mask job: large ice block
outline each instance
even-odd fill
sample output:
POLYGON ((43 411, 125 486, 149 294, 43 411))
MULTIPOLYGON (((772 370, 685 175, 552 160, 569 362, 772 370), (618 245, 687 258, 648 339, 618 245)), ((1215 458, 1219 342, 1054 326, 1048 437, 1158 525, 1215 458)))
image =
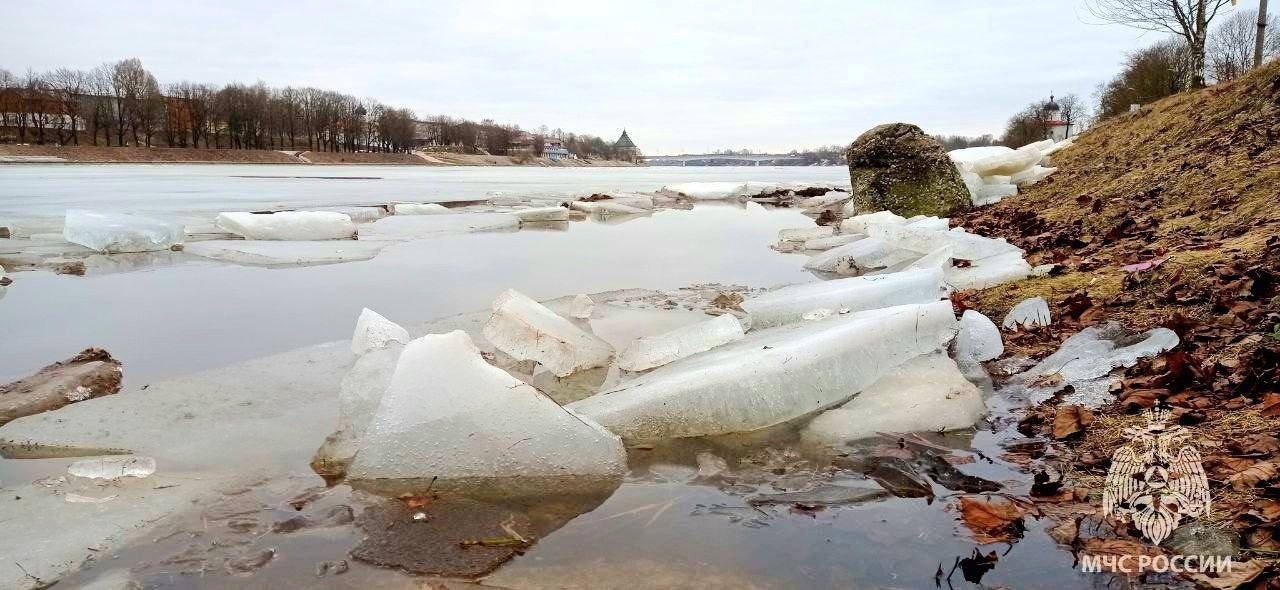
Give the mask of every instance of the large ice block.
POLYGON ((642 215, 651 213, 651 208, 648 209, 610 200, 602 201, 576 201, 569 203, 570 208, 587 213, 602 215, 642 215))
POLYGON ((803 265, 808 269, 848 276, 857 276, 881 270, 919 257, 919 253, 906 249, 894 247, 881 240, 871 238, 867 238, 834 248, 813 256, 803 265))
POLYGON ((922 304, 935 302, 944 296, 943 272, 939 269, 905 271, 888 274, 848 278, 783 287, 744 301, 741 308, 751 316, 754 330, 802 321, 804 313, 817 309, 841 310, 846 309, 856 312, 907 304, 922 304))
POLYGON ((1032 167, 1039 163, 1043 156, 1040 150, 1033 144, 1005 153, 990 156, 974 161, 971 165, 971 170, 981 176, 1005 175, 1010 176, 1032 167))
POLYGON ((972 261, 968 267, 947 266, 944 270, 947 283, 956 290, 983 289, 1007 282, 1022 280, 1031 275, 1033 269, 1022 257, 1022 252, 1010 252, 972 261))
POLYGON ((660 192, 681 196, 695 200, 723 200, 743 196, 746 187, 744 183, 734 182, 690 182, 663 186, 660 192))
POLYGON ((569 220, 569 209, 562 207, 557 206, 553 207, 547 207, 523 209, 517 210, 511 213, 523 222, 564 221, 569 220))
POLYGON ((1002 355, 1004 350, 1002 337, 999 330, 993 322, 984 315, 974 310, 965 310, 960 320, 960 330, 955 341, 954 350, 957 359, 965 359, 976 362, 983 362, 995 359, 1002 355))
POLYGON ((223 212, 218 215, 215 222, 219 228, 250 240, 322 240, 353 239, 357 233, 356 227, 349 216, 343 213, 319 211, 282 211, 268 214, 257 214, 249 212, 223 212))
POLYGON ((351 351, 358 356, 366 354, 372 350, 385 347, 394 341, 405 345, 409 342, 410 336, 407 330, 370 309, 364 308, 358 318, 351 341, 351 351))
POLYGON ((483 334, 495 347, 518 360, 534 360, 561 378, 578 371, 598 367, 608 366, 614 358, 614 350, 608 343, 592 334, 586 332, 532 299, 512 289, 508 289, 493 302, 493 313, 483 327, 483 334))
POLYGON ((1016 329, 1023 327, 1048 326, 1051 322, 1051 316, 1049 307, 1046 300, 1042 297, 1032 297, 1024 300, 1015 305, 1007 314, 1002 322, 1002 327, 1009 329, 1016 329))
POLYGON ((651 210, 654 208, 653 197, 647 194, 627 192, 612 192, 608 193, 600 193, 610 198, 606 201, 616 204, 619 204, 641 209, 651 210))
POLYGON ((344 474, 357 451, 374 413, 380 404, 397 365, 403 346, 396 340, 383 347, 373 349, 356 360, 352 367, 343 377, 339 386, 337 427, 317 451, 312 462, 319 472, 330 474, 344 474))
POLYGON ((1041 151, 1046 158, 1051 155, 1061 150, 1071 146, 1074 142, 1075 138, 1069 138, 1059 142, 1041 151))
POLYGON ((906 267, 909 269, 937 269, 941 270, 949 268, 954 255, 954 249, 950 246, 943 246, 919 258, 906 267))
POLYGON ((803 246, 805 250, 819 251, 823 251, 848 244, 866 238, 864 234, 840 234, 830 236, 811 239, 804 241, 803 246))
POLYGON ((943 354, 930 354, 909 360, 876 381, 841 407, 827 411, 814 418, 801 432, 802 439, 812 444, 842 444, 849 441, 876 437, 878 432, 935 432, 973 427, 986 412, 981 390, 965 379, 955 362, 943 354))
POLYGON ((589 319, 593 314, 595 305, 593 300, 587 294, 578 294, 573 299, 570 306, 570 315, 579 319, 589 319))
POLYGON ((1014 149, 1004 146, 981 146, 983 147, 964 148, 948 152, 948 155, 961 171, 973 171, 973 165, 977 162, 990 157, 999 156, 1005 156, 1014 152, 1014 149))
POLYGON ((190 243, 183 248, 185 253, 231 263, 265 267, 322 265, 367 260, 374 258, 388 243, 342 240, 309 241, 209 240, 190 243))
POLYGON ((1037 165, 1032 168, 1013 175, 1010 181, 1017 186, 1028 186, 1033 185, 1043 180, 1057 171, 1057 168, 1049 167, 1045 167, 1037 165))
POLYGON ((450 214, 450 209, 438 203, 398 203, 394 205, 394 215, 427 215, 450 214))
POLYGON ((437 478, 435 489, 474 488, 490 485, 500 486, 516 479, 537 481, 543 478, 597 477, 617 478, 626 472, 626 455, 620 439, 594 423, 563 408, 530 386, 483 361, 479 350, 463 331, 429 335, 410 342, 402 352, 384 395, 366 430, 347 476, 354 480, 410 479, 428 481, 437 478))
POLYGON ((889 211, 882 211, 878 212, 863 214, 848 218, 841 222, 840 227, 840 233, 845 234, 867 234, 870 226, 876 224, 902 224, 906 222, 906 219, 889 211))
POLYGON ((1175 332, 1166 328, 1156 328, 1142 334, 1129 334, 1118 322, 1109 322, 1086 328, 1066 340, 1058 350, 1027 371, 1014 377, 1016 381, 1028 385, 1031 390, 1045 396, 1070 385, 1075 390, 1063 399, 1070 403, 1094 406, 1115 399, 1109 392, 1111 371, 1116 368, 1133 366, 1139 358, 1149 357, 1171 349, 1181 342, 1175 332))
POLYGON ((917 216, 907 220, 904 225, 907 227, 921 230, 940 231, 946 231, 950 229, 950 222, 949 218, 942 218, 934 216, 925 216, 917 216))
POLYGON ((104 253, 123 253, 165 250, 183 242, 185 234, 182 226, 136 215, 100 212, 78 209, 71 209, 66 211, 63 235, 66 241, 104 253))
POLYGON ((348 215, 352 221, 358 223, 367 222, 371 222, 381 218, 387 216, 388 212, 385 208, 378 206, 334 206, 330 207, 322 207, 310 209, 316 211, 324 211, 340 213, 348 215))
POLYGON ((756 332, 742 340, 659 368, 616 387, 568 406, 625 439, 647 440, 746 432, 778 424, 843 402, 906 360, 937 350, 954 337, 958 326, 949 301, 923 305, 909 305, 834 317, 824 321, 793 324, 756 332))
POLYGON ((364 227, 361 232, 361 239, 389 240, 423 238, 448 234, 489 231, 517 230, 521 220, 516 216, 504 213, 456 213, 447 215, 425 215, 391 216, 364 227))
POLYGON ((713 319, 682 327, 660 335, 638 338, 619 355, 618 364, 620 368, 629 371, 642 371, 665 365, 680 359, 744 338, 744 330, 737 318, 730 314, 724 314, 713 319))
POLYGON ((1005 198, 1016 195, 1018 191, 1017 185, 1011 184, 982 184, 973 197, 973 204, 979 206, 994 204, 1005 198))
POLYGON ((805 242, 813 239, 829 237, 833 235, 835 228, 828 226, 811 226, 813 227, 790 228, 780 230, 778 234, 779 241, 788 242, 805 242))
POLYGON ((912 251, 922 254, 927 254, 945 246, 952 246, 954 258, 969 260, 977 260, 1003 254, 1014 253, 1022 254, 1022 250, 1005 241, 985 237, 958 230, 946 231, 919 229, 903 225, 874 224, 868 228, 868 235, 894 247, 912 251))

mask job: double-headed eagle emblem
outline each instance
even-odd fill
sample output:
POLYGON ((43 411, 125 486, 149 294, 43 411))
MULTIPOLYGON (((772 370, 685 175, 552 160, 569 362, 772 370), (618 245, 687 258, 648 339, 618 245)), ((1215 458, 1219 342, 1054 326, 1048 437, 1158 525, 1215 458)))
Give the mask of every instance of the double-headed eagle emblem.
POLYGON ((1207 514, 1210 507, 1208 481, 1199 451, 1187 443, 1191 433, 1180 426, 1167 424, 1171 417, 1167 410, 1158 408, 1147 411, 1147 425, 1130 427, 1123 431, 1130 441, 1114 452, 1103 495, 1103 512, 1123 520, 1129 518, 1148 540, 1157 545, 1169 536, 1183 518, 1194 518, 1207 514))

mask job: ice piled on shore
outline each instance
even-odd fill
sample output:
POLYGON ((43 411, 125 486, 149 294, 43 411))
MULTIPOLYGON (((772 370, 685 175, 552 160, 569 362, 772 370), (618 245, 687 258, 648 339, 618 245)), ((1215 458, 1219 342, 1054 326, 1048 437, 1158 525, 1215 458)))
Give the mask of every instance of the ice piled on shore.
POLYGON ((396 203, 394 206, 394 215, 428 215, 451 214, 450 209, 438 203, 396 203))
POLYGON ((607 200, 601 201, 576 201, 569 204, 570 208, 587 213, 602 215, 643 215, 652 213, 651 208, 643 208, 619 202, 614 202, 607 200))
POLYGON ((868 234, 871 238, 878 239, 894 247, 916 252, 922 255, 930 253, 947 246, 951 247, 955 258, 967 260, 978 260, 998 255, 1013 253, 1021 255, 1023 250, 1005 241, 985 237, 958 230, 942 230, 921 229, 905 225, 877 224, 868 227, 868 234))
POLYGON ((620 368, 629 371, 642 371, 665 365, 683 358, 744 338, 744 330, 737 318, 729 314, 725 314, 713 319, 682 327, 666 333, 649 337, 642 337, 636 340, 619 355, 618 364, 620 368))
POLYGON ((372 310, 364 308, 358 318, 351 341, 351 351, 358 356, 363 355, 375 349, 387 347, 392 341, 407 344, 410 340, 410 336, 407 330, 372 310))
POLYGON ((945 270, 947 284, 958 290, 983 289, 1004 283, 1024 279, 1031 275, 1032 267, 1025 261, 1021 252, 1009 252, 1007 253, 971 261, 968 267, 949 266, 945 270))
POLYGON ((1019 188, 1032 185, 1043 180, 1055 172, 1056 168, 1046 167, 1049 155, 1071 144, 1071 139, 1055 143, 1051 138, 1021 147, 1016 150, 1002 146, 988 146, 955 150, 948 153, 970 192, 974 205, 985 205, 995 203, 1007 197, 1017 194, 1019 188))
POLYGON ((512 289, 508 289, 494 301, 492 314, 483 327, 483 334, 496 348, 518 360, 534 360, 561 378, 586 369, 608 366, 614 358, 614 350, 607 342, 581 329, 536 301, 512 289))
POLYGON ((742 309, 751 316, 754 330, 798 322, 805 313, 817 309, 847 309, 857 312, 899 305, 933 303, 946 295, 941 269, 924 270, 913 270, 881 275, 847 278, 785 287, 759 295, 742 303, 742 309))
POLYGON ((503 213, 456 213, 447 215, 419 215, 393 216, 381 219, 363 228, 361 232, 361 239, 386 240, 425 238, 446 234, 491 231, 516 230, 520 225, 520 219, 514 215, 503 213))
POLYGON ((1048 326, 1051 322, 1050 310, 1046 301, 1043 297, 1032 297, 1024 300, 1015 305, 1007 314, 1002 323, 1002 328, 1014 330, 1024 327, 1048 326))
POLYGON ((868 234, 868 228, 874 225, 881 224, 889 224, 893 225, 905 223, 906 219, 889 211, 881 211, 879 212, 862 214, 843 220, 840 225, 840 233, 845 234, 868 234))
POLYGON ((222 212, 217 217, 215 223, 219 228, 238 235, 248 240, 271 240, 292 241, 353 239, 357 233, 356 227, 349 216, 342 213, 322 211, 282 211, 268 214, 257 214, 249 212, 222 212))
POLYGON ((478 485, 506 478, 553 478, 579 476, 621 477, 626 471, 626 455, 620 439, 597 424, 563 408, 532 387, 483 361, 478 348, 463 331, 428 335, 410 342, 401 354, 386 391, 360 443, 359 450, 347 474, 354 480, 414 479, 428 481, 434 478, 447 489, 454 483, 478 485))
POLYGON ((806 240, 803 244, 805 250, 820 251, 824 251, 851 243, 865 238, 866 236, 862 234, 839 234, 826 237, 817 238, 806 240))
POLYGON ((988 317, 974 310, 965 310, 960 320, 960 331, 957 336, 954 348, 956 358, 979 362, 989 361, 997 358, 1003 354, 1004 348, 1002 337, 998 328, 988 317))
POLYGON ((882 270, 918 258, 919 254, 913 251, 895 247, 881 240, 873 238, 866 238, 833 248, 812 257, 804 265, 807 269, 847 276, 858 276, 882 270))
POLYGON ((99 212, 80 209, 67 210, 62 235, 66 241, 104 253, 124 253, 166 250, 183 242, 185 234, 182 226, 146 217, 128 214, 99 212))
POLYGON ((968 428, 977 423, 986 411, 981 391, 965 378, 954 361, 943 354, 930 354, 909 360, 877 380, 841 407, 824 412, 812 420, 801 432, 802 439, 813 444, 840 444, 850 441, 876 437, 878 432, 935 432, 968 428))
POLYGON ((744 340, 678 361, 568 406, 626 439, 648 440, 754 431, 839 404, 909 359, 938 350, 953 338, 959 326, 948 301, 922 305, 907 305, 840 316, 823 321, 792 324, 752 333, 744 340))
POLYGON ((511 214, 517 217, 520 221, 525 222, 564 221, 569 220, 569 209, 562 207, 556 206, 554 207, 531 208, 512 211, 511 214))
POLYGON ((221 261, 254 266, 299 266, 333 264, 373 259, 388 244, 374 242, 342 240, 309 241, 206 240, 187 244, 184 248, 185 253, 221 261))
POLYGON ((1166 328, 1157 328, 1141 334, 1131 335, 1117 322, 1109 322, 1088 327, 1067 339, 1058 350, 1027 371, 1016 376, 1014 380, 1026 387, 1034 402, 1070 385, 1072 392, 1064 398, 1064 403, 1095 407, 1115 398, 1109 392, 1111 380, 1110 375, 1113 369, 1133 366, 1139 358, 1149 357, 1171 349, 1179 343, 1177 334, 1166 328))

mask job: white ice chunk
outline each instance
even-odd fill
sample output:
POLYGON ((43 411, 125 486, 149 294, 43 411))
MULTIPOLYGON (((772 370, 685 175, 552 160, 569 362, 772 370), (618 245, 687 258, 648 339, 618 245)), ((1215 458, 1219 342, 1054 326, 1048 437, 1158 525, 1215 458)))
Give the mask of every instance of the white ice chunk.
POLYGON ((972 171, 984 177, 995 175, 1004 175, 1009 176, 1030 168, 1039 163, 1043 156, 1040 150, 1033 144, 1007 153, 1003 153, 986 157, 973 162, 970 167, 972 171))
POLYGON ((804 241, 804 250, 823 251, 844 245, 866 238, 864 234, 840 234, 827 237, 816 238, 804 241))
POLYGON ((916 216, 906 221, 905 226, 915 229, 937 231, 947 231, 950 227, 949 222, 949 218, 941 218, 934 216, 916 216))
POLYGON ((1002 327, 1013 330, 1024 327, 1046 326, 1051 324, 1051 316, 1049 307, 1046 300, 1042 297, 1033 297, 1021 301, 1012 308, 1005 317, 1002 323, 1002 327))
POLYGON ((939 268, 840 279, 785 287, 756 296, 743 302, 742 307, 752 319, 753 328, 757 330, 801 321, 803 313, 819 308, 844 309, 859 312, 899 305, 932 303, 944 296, 943 273, 939 268))
POLYGON ((1058 384, 1063 385, 1095 379, 1108 375, 1115 367, 1132 367, 1139 358, 1150 356, 1172 349, 1179 343, 1179 338, 1173 331, 1166 328, 1157 328, 1137 336, 1128 336, 1120 324, 1112 321, 1104 324, 1088 327, 1067 339, 1059 349, 1022 375, 1032 378, 1037 378, 1057 374, 1062 376, 1058 384))
POLYGON ((427 215, 450 214, 451 212, 449 208, 437 203, 396 203, 394 206, 394 215, 427 215))
POLYGON ((388 346, 392 342, 407 344, 410 340, 410 336, 407 330, 370 309, 364 308, 358 318, 351 342, 351 351, 358 356, 363 355, 372 350, 388 346))
POLYGON ((906 222, 906 219, 889 211, 881 211, 879 212, 863 214, 848 218, 841 222, 840 233, 868 234, 867 228, 875 224, 901 224, 906 222))
POLYGON ((520 222, 519 218, 513 215, 502 213, 457 213, 448 215, 423 215, 393 216, 382 219, 363 228, 361 234, 361 239, 403 239, 426 238, 440 235, 472 232, 513 230, 518 229, 520 222))
POLYGON ((836 312, 827 308, 820 308, 812 310, 806 312, 801 315, 801 319, 804 321, 820 321, 836 315, 836 312))
POLYGON ((972 172, 973 164, 987 158, 997 156, 1004 156, 1013 152, 1013 149, 1005 146, 984 146, 980 147, 967 148, 950 151, 948 155, 961 171, 967 171, 972 172))
POLYGON ((501 484, 497 481, 590 476, 617 478, 626 472, 626 455, 620 439, 598 425, 564 409, 529 385, 486 363, 466 332, 456 331, 446 334, 433 334, 411 341, 402 352, 387 389, 361 443, 348 474, 354 480, 399 479, 436 480, 445 487, 473 488, 501 484))
POLYGON ((185 253, 231 263, 259 266, 297 266, 331 264, 373 259, 387 244, 374 242, 341 240, 311 241, 209 240, 190 243, 183 248, 185 253))
POLYGON ((651 210, 654 208, 653 197, 647 194, 627 192, 600 193, 610 197, 607 201, 615 204, 619 204, 641 209, 651 210))
POLYGON ((576 201, 569 204, 570 208, 592 214, 606 215, 639 215, 652 213, 650 209, 638 207, 618 202, 613 202, 609 200, 601 201, 576 201))
POLYGON ((1007 282, 1025 279, 1031 274, 1031 266, 1022 257, 1022 252, 1010 252, 972 261, 969 267, 948 266, 944 268, 947 283, 956 290, 983 289, 1007 282))
POLYGON ((805 242, 813 239, 829 237, 834 234, 834 228, 830 226, 810 226, 812 227, 793 228, 783 229, 779 231, 778 236, 779 241, 788 242, 805 242))
POLYGON ((979 206, 994 204, 1005 198, 1016 195, 1018 191, 1017 185, 1011 184, 985 184, 981 186, 973 197, 973 204, 979 206))
POLYGON ((66 212, 63 237, 66 241, 104 253, 122 253, 166 250, 183 242, 185 234, 182 226, 136 215, 99 212, 72 208, 66 212))
POLYGON ((570 315, 579 319, 589 319, 593 313, 594 309, 594 302, 587 294, 577 294, 574 298, 570 306, 570 315))
POLYGON ((965 170, 961 170, 961 176, 964 183, 972 196, 970 197, 976 201, 984 184, 982 177, 972 172, 965 170))
POLYGON ((984 185, 996 185, 1011 184, 1013 176, 1003 175, 993 175, 991 176, 987 176, 982 178, 984 185))
POLYGON ((939 248, 921 257, 909 265, 907 269, 937 269, 942 270, 951 266, 951 261, 954 256, 954 249, 948 245, 939 248))
POLYGON ((110 480, 125 477, 145 478, 156 472, 156 463, 154 459, 149 457, 132 455, 119 455, 79 460, 70 464, 67 469, 68 473, 73 476, 94 479, 106 479, 110 480))
POLYGON ((1019 186, 1029 186, 1038 183, 1057 171, 1057 168, 1049 167, 1044 167, 1038 165, 1028 170, 1017 173, 1011 177, 1011 182, 1019 186))
POLYGON ((799 202, 797 205, 802 211, 809 212, 817 212, 842 205, 844 201, 848 200, 853 196, 848 192, 830 191, 825 194, 809 197, 799 202))
POLYGON ((1042 151, 1043 154, 1046 158, 1051 155, 1061 150, 1071 146, 1074 142, 1076 138, 1069 138, 1065 140, 1056 143, 1052 146, 1042 151))
POLYGON ((1022 146, 1025 148, 1032 149, 1042 152, 1046 150, 1055 144, 1055 140, 1050 138, 1022 146))
POLYGON ((642 371, 665 365, 680 359, 744 338, 744 330, 737 318, 730 314, 724 314, 713 319, 682 327, 660 335, 638 338, 619 355, 618 364, 620 368, 629 371, 642 371))
POLYGON ((932 354, 909 360, 879 379, 841 407, 827 411, 814 418, 801 432, 802 439, 813 444, 842 444, 849 441, 876 437, 878 432, 934 432, 969 428, 976 424, 986 412, 981 391, 964 377, 954 361, 942 354, 932 354))
POLYGON ((323 211, 340 213, 345 214, 354 222, 371 222, 386 216, 388 214, 387 210, 382 207, 366 206, 335 206, 331 207, 323 207, 311 209, 315 211, 323 211))
POLYGON ((518 360, 533 360, 562 378, 584 369, 608 366, 614 358, 614 350, 607 342, 581 329, 534 300, 512 289, 508 289, 493 302, 493 313, 483 328, 483 334, 495 347, 518 360))
POLYGON ((955 354, 958 359, 967 359, 973 361, 982 362, 995 359, 1002 355, 1004 350, 1003 341, 999 330, 993 322, 983 314, 973 310, 966 310, 960 320, 960 331, 955 341, 955 354))
POLYGON ((338 400, 338 422, 336 431, 327 438, 316 454, 312 464, 348 466, 358 450, 365 432, 387 389, 403 348, 398 342, 391 342, 387 346, 374 349, 359 357, 340 382, 338 400))
POLYGON ((517 210, 510 213, 524 222, 563 221, 569 220, 569 209, 557 206, 553 207, 533 208, 517 210))
POLYGON ((954 257, 966 260, 975 260, 1003 254, 1014 253, 1022 254, 1022 250, 1005 241, 985 237, 958 230, 948 231, 927 230, 901 225, 876 224, 869 227, 868 234, 871 238, 878 239, 894 247, 912 251, 922 254, 927 254, 945 246, 951 246, 954 251, 954 257))
POLYGON ((218 215, 215 222, 219 228, 251 240, 325 240, 350 239, 356 236, 357 230, 350 217, 343 213, 319 211, 282 211, 268 214, 258 214, 247 212, 223 212, 218 215))
POLYGON ((825 321, 798 323, 757 332, 743 340, 659 368, 611 389, 568 406, 626 439, 647 440, 747 432, 777 424, 841 403, 908 359, 937 350, 955 336, 958 325, 949 301, 925 305, 910 305, 840 316, 825 321))
POLYGON ((684 197, 695 200, 723 200, 744 196, 747 191, 747 184, 736 182, 689 182, 663 186, 660 192, 684 197))
POLYGON ((859 276, 887 268, 920 257, 917 252, 892 246, 885 242, 874 238, 867 238, 834 248, 813 256, 803 265, 808 269, 839 274, 845 276, 859 276))

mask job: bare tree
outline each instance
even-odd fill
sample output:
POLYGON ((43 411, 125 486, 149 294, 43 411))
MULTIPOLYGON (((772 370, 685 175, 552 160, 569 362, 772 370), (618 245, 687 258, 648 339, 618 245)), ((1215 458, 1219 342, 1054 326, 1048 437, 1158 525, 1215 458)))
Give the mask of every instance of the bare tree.
POLYGON ((1190 82, 1192 89, 1205 87, 1206 43, 1210 24, 1224 7, 1233 4, 1235 0, 1090 0, 1087 5, 1092 14, 1104 21, 1150 31, 1170 32, 1183 38, 1190 52, 1191 60, 1191 75, 1190 82))
POLYGON ((1058 117, 1067 125, 1066 131, 1068 136, 1079 133, 1088 124, 1089 116, 1088 106, 1074 93, 1070 93, 1055 99, 1060 108, 1058 117))
MULTIPOLYGON (((1210 32, 1207 48, 1207 62, 1211 79, 1215 82, 1229 81, 1242 75, 1254 66, 1257 49, 1262 48, 1262 62, 1280 53, 1280 31, 1275 27, 1258 26, 1259 12, 1251 10, 1238 12, 1223 21, 1210 32), (1261 44, 1256 43, 1258 31, 1266 31, 1261 44)), ((1276 20, 1271 16, 1270 21, 1276 20)))
POLYGON ((89 87, 89 75, 82 71, 68 68, 60 68, 49 74, 48 79, 52 90, 56 95, 62 106, 62 119, 59 126, 59 143, 65 145, 69 142, 79 145, 80 121, 87 119, 86 115, 91 106, 86 100, 85 94, 89 87), (61 131, 69 126, 69 137, 65 136, 61 131))
POLYGON ((1129 55, 1121 72, 1111 80, 1101 85, 1097 92, 1096 118, 1103 119, 1127 113, 1133 104, 1144 104, 1179 92, 1186 88, 1190 63, 1189 52, 1181 39, 1171 38, 1129 55))

